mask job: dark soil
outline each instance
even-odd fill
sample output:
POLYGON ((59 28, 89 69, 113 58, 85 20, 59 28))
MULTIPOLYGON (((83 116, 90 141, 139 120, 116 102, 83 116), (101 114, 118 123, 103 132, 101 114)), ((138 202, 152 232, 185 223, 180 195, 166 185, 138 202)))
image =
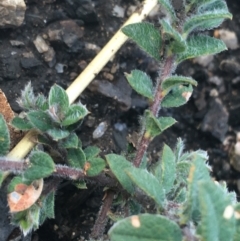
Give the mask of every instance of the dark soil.
MULTIPOLYGON (((13 109, 17 114, 21 111, 16 102, 17 98, 26 84, 31 81, 35 92, 47 94, 51 86, 56 83, 66 89, 76 77, 86 66, 119 28, 128 17, 132 5, 136 5, 137 0, 114 0, 104 1, 92 0, 93 5, 89 5, 89 0, 46 1, 26 0, 27 8, 25 21, 22 26, 14 29, 1 29, 0 40, 0 87, 6 95, 13 109), (38 52, 33 42, 37 35, 45 36, 47 43, 55 50, 55 56, 51 61, 46 62, 43 55, 38 52), (65 40, 49 40, 47 32, 57 30, 63 30, 63 35, 68 36, 65 40), (117 5, 124 9, 124 17, 114 16, 113 9, 117 5), (21 41, 24 45, 12 46, 11 40, 21 41)), ((161 114, 170 115, 177 119, 178 123, 160 137, 155 139, 149 148, 149 155, 154 161, 164 142, 173 147, 178 137, 184 138, 187 150, 194 150, 199 149, 207 150, 210 157, 209 162, 213 169, 213 177, 219 180, 226 180, 230 189, 238 192, 240 174, 230 163, 229 151, 235 141, 236 133, 240 131, 240 48, 226 51, 214 57, 212 61, 205 67, 194 61, 187 61, 180 65, 177 70, 178 74, 191 76, 197 80, 199 84, 187 105, 171 110, 161 110, 161 114), (230 140, 226 146, 226 139, 230 140)), ((147 106, 147 102, 131 90, 124 77, 124 73, 136 68, 145 71, 154 78, 158 69, 157 63, 143 53, 133 43, 128 42, 108 64, 84 93, 80 96, 80 100, 85 104, 91 113, 84 122, 78 133, 83 143, 83 147, 90 145, 95 145, 101 148, 103 155, 109 153, 119 153, 125 150, 127 142, 139 128, 139 118, 147 106), (102 138, 92 139, 92 133, 101 122, 106 122, 108 127, 102 138)), ((100 206, 103 195, 103 191, 90 184, 87 190, 79 190, 68 182, 63 182, 57 191, 55 208, 56 218, 45 222, 37 231, 21 240, 19 229, 11 228, 11 233, 6 240, 63 241, 74 240, 87 240, 100 206), (14 234, 17 239, 13 239, 14 234)), ((220 28, 234 31, 240 40, 240 4, 234 0, 228 0, 228 6, 234 17, 232 21, 225 21, 220 28)), ((158 15, 148 20, 156 22, 158 15)))

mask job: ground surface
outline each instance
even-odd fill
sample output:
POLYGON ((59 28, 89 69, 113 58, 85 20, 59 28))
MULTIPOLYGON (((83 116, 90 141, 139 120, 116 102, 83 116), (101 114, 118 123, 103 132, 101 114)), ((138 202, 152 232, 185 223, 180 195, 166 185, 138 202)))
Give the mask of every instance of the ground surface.
MULTIPOLYGON (((51 86, 56 83, 66 88, 85 67, 116 31, 127 18, 138 1, 130 0, 92 1, 94 7, 89 6, 89 1, 72 0, 62 1, 41 1, 27 0, 26 18, 23 26, 13 29, 2 29, 0 36, 0 87, 5 93, 14 111, 18 113, 21 111, 16 102, 22 88, 31 80, 35 93, 42 92, 47 94, 51 86), (38 52, 33 42, 38 35, 42 36, 55 52, 49 58, 38 52), (23 43, 18 46, 13 46, 9 41, 16 40, 23 43), (61 40, 54 35, 55 31, 61 31, 61 40), (116 6, 120 7, 119 13, 113 13, 116 6)), ((230 163, 228 148, 223 143, 228 136, 229 142, 234 142, 236 132, 240 131, 240 48, 226 51, 216 56, 208 63, 204 60, 202 65, 199 61, 187 61, 177 68, 177 73, 193 76, 199 83, 189 103, 183 107, 172 110, 162 110, 162 114, 174 116, 178 121, 176 125, 153 142, 149 149, 149 154, 153 159, 161 149, 163 141, 173 147, 177 137, 183 138, 186 144, 186 148, 195 150, 200 148, 208 151, 213 169, 213 176, 219 180, 226 180, 230 188, 238 191, 240 173, 230 163)), ((113 152, 118 153, 125 149, 127 137, 139 129, 139 117, 147 106, 147 102, 134 93, 127 84, 123 74, 135 68, 144 70, 154 78, 158 66, 153 60, 140 51, 134 44, 128 42, 97 77, 95 82, 81 95, 80 99, 87 107, 91 113, 86 119, 78 133, 85 147, 89 145, 98 145, 104 154, 113 152), (102 138, 93 140, 92 135, 94 130, 102 122, 106 122, 108 129, 102 138)), ((87 191, 78 190, 68 183, 63 183, 58 190, 56 198, 56 219, 47 221, 38 231, 24 240, 54 241, 73 240, 83 240, 88 235, 93 224, 102 198, 102 192, 91 185, 87 191)), ((228 5, 234 17, 232 21, 227 21, 219 28, 233 31, 240 40, 240 4, 234 0, 228 0, 228 5)), ((13 235, 21 239, 17 229, 13 229, 11 235, 7 240, 12 240, 13 235)), ((156 20, 158 16, 154 16, 152 21, 156 20)))

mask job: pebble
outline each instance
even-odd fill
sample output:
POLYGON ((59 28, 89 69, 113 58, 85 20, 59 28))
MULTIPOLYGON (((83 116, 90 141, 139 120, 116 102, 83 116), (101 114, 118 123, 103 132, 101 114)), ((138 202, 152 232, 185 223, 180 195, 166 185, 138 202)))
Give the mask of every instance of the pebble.
POLYGON ((44 53, 48 51, 49 50, 49 46, 43 38, 39 35, 38 34, 36 38, 33 42, 36 48, 39 53, 44 53))
POLYGON ((97 139, 103 136, 107 129, 107 123, 105 122, 101 122, 94 131, 93 134, 93 139, 97 139))
POLYGON ((105 79, 112 81, 114 78, 114 77, 111 73, 105 72, 104 71, 103 75, 105 79))
POLYGON ((217 30, 215 31, 219 31, 214 34, 215 36, 218 35, 219 35, 219 38, 226 44, 227 48, 232 49, 233 49, 233 50, 238 48, 239 47, 238 42, 237 36, 236 36, 235 32, 224 29, 219 29, 221 30, 217 30))
POLYGON ((113 16, 121 18, 124 18, 125 12, 124 8, 118 5, 115 5, 113 9, 113 16))
POLYGON ((1 0, 0 3, 0 28, 7 28, 12 27, 21 26, 25 18, 26 5, 24 1, 25 0, 1 0))
POLYGON ((15 40, 10 40, 10 44, 13 46, 20 47, 20 46, 24 46, 25 44, 23 42, 15 40))
POLYGON ((213 55, 207 55, 205 56, 201 56, 194 59, 194 62, 199 64, 200 65, 204 67, 206 67, 212 62, 214 58, 213 55))

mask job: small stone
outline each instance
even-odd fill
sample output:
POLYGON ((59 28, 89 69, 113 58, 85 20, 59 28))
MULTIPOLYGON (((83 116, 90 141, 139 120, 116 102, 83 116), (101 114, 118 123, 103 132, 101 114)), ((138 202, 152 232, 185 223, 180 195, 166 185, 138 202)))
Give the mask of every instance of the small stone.
POLYGON ((107 123, 105 122, 101 122, 94 131, 93 134, 93 139, 97 139, 103 136, 107 129, 107 123))
POLYGON ((78 75, 77 73, 73 72, 71 72, 70 75, 70 80, 74 80, 78 75))
POLYGON ((110 71, 112 73, 110 74, 115 74, 119 68, 119 64, 113 64, 110 71))
POLYGON ((0 3, 0 28, 5 28, 14 27, 22 25, 23 22, 25 17, 26 5, 24 1, 25 0, 1 0, 0 3))
POLYGON ((113 9, 113 15, 120 18, 124 18, 124 10, 125 12, 124 8, 118 5, 115 5, 113 9))
POLYGON ((17 47, 24 46, 25 44, 23 42, 15 40, 10 40, 11 45, 17 47))
POLYGON ((210 106, 208 111, 205 116, 202 125, 201 130, 205 132, 210 132, 213 136, 221 141, 224 141, 226 133, 227 133, 228 129, 228 121, 229 115, 226 108, 224 106, 219 98, 215 98, 210 102, 210 106))
POLYGON ((86 68, 87 64, 88 63, 84 60, 81 60, 78 64, 78 65, 82 70, 86 68))
POLYGON ((97 52, 98 53, 101 49, 98 45, 90 43, 85 43, 85 48, 89 50, 93 50, 97 52))
POLYGON ((49 46, 43 38, 42 38, 39 34, 33 42, 35 46, 39 53, 44 53, 48 51, 49 50, 49 46))
POLYGON ((218 92, 215 88, 210 91, 210 95, 211 97, 215 97, 219 96, 219 93, 218 92))
POLYGON ((114 77, 111 73, 105 72, 103 74, 104 78, 106 78, 106 79, 111 81, 115 78, 114 77))
POLYGON ((211 77, 210 77, 208 81, 211 83, 216 84, 214 85, 221 86, 223 83, 223 78, 222 78, 218 76, 213 76, 211 77))
POLYGON ((58 62, 55 66, 55 68, 58 74, 59 73, 64 73, 64 68, 66 65, 59 63, 58 62))
POLYGON ((200 65, 204 67, 206 67, 213 61, 214 57, 213 55, 207 55, 205 56, 201 56, 194 59, 194 63, 198 63, 200 65))
POLYGON ((32 68, 35 67, 42 65, 42 64, 39 60, 34 57, 29 57, 31 58, 21 58, 20 62, 22 67, 26 69, 32 68))
POLYGON ((128 15, 126 16, 131 16, 135 11, 137 8, 138 7, 134 5, 130 5, 127 10, 126 14, 128 15))
POLYGON ((82 41, 83 34, 84 32, 84 28, 79 26, 77 22, 77 19, 76 21, 72 20, 62 20, 64 21, 55 22, 49 25, 47 29, 47 34, 49 38, 49 41, 63 43, 68 47, 70 52, 77 52, 82 49, 83 49, 84 45, 82 41))
POLYGON ((219 38, 224 41, 224 42, 229 49, 233 49, 233 50, 238 48, 239 47, 238 42, 238 40, 235 32, 224 29, 220 29, 219 31, 218 29, 219 38))

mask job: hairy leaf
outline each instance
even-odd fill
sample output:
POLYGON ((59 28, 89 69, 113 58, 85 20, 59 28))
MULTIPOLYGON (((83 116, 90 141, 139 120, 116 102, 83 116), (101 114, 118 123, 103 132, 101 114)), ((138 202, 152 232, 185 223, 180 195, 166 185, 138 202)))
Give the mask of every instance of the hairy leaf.
POLYGON ((199 187, 199 196, 198 194, 200 207, 201 220, 200 224, 198 228, 198 232, 204 240, 208 241, 219 240, 224 240, 229 241, 233 240, 234 230, 235 232, 234 208, 231 204, 231 202, 227 195, 224 193, 220 186, 212 181, 202 181, 198 183, 199 187))
POLYGON ((84 166, 86 162, 86 157, 82 149, 80 148, 70 148, 68 149, 67 150, 67 159, 69 160, 67 160, 70 166, 77 168, 84 169, 84 166))
POLYGON ((175 21, 176 19, 176 15, 172 4, 171 1, 167 0, 158 0, 158 1, 160 4, 170 16, 171 18, 171 20, 175 21))
POLYGON ((52 159, 47 153, 40 151, 35 151, 33 152, 32 152, 29 158, 30 160, 30 166, 24 173, 24 178, 28 180, 34 181, 34 180, 47 177, 53 173, 55 169, 55 165, 52 159))
POLYGON ((207 161, 199 156, 200 155, 195 154, 193 161, 191 165, 189 174, 188 179, 188 193, 187 200, 184 205, 183 210, 181 217, 181 223, 186 223, 190 220, 193 219, 193 221, 199 221, 200 215, 200 210, 198 197, 199 195, 199 191, 198 184, 200 180, 210 181, 211 179, 208 168, 207 167, 205 161, 207 161))
POLYGON ((53 129, 49 129, 47 132, 48 135, 51 136, 52 139, 56 141, 58 141, 67 137, 68 135, 69 137, 70 132, 66 130, 54 128, 53 129))
POLYGON ((78 137, 75 133, 71 133, 68 137, 63 140, 62 139, 61 145, 65 148, 78 148, 79 146, 78 147, 79 141, 78 137))
POLYGON ((190 77, 180 76, 174 75, 172 76, 171 76, 163 81, 161 85, 162 89, 165 93, 168 93, 172 88, 176 86, 181 85, 187 84, 187 85, 191 84, 192 85, 197 86, 197 82, 193 79, 190 77))
POLYGON ((55 85, 51 87, 49 94, 48 103, 49 101, 49 107, 54 106, 55 108, 56 106, 58 111, 57 115, 63 115, 68 110, 69 106, 69 100, 68 96, 66 92, 63 88, 58 85, 55 84, 55 85))
POLYGON ((93 157, 95 158, 88 159, 86 163, 85 164, 84 170, 85 170, 88 176, 95 176, 99 174, 101 172, 102 172, 106 165, 105 161, 101 158, 97 157, 93 157))
POLYGON ((165 19, 160 20, 160 21, 162 28, 162 33, 166 36, 167 36, 170 41, 168 47, 170 46, 171 51, 174 53, 178 53, 183 52, 186 48, 186 42, 182 37, 171 25, 166 19, 165 19))
POLYGON ((153 86, 151 78, 144 72, 143 72, 139 70, 134 70, 130 73, 132 74, 125 74, 126 77, 129 83, 133 89, 141 95, 148 98, 148 99, 153 100, 154 95, 153 90, 153 86))
POLYGON ((145 111, 146 121, 146 131, 150 138, 153 138, 157 136, 174 124, 176 123, 176 120, 174 118, 170 117, 162 117, 158 118, 154 117, 150 110, 146 110, 148 111, 145 111))
POLYGON ((128 161, 122 156, 114 154, 107 154, 106 157, 107 162, 111 170, 116 177, 120 183, 130 194, 134 192, 134 188, 131 180, 124 170, 125 170, 128 168, 133 168, 132 163, 131 163, 128 161))
POLYGON ((8 127, 4 118, 2 114, 0 114, 0 154, 1 156, 5 156, 8 152, 10 147, 10 137, 8 129, 8 127))
POLYGON ((160 53, 162 41, 160 33, 152 24, 148 23, 135 23, 126 26, 122 28, 123 33, 126 35, 138 44, 141 49, 142 49, 151 56, 155 58, 156 60, 160 60, 160 53))
POLYGON ((178 225, 174 222, 160 215, 148 214, 141 214, 139 215, 135 215, 124 219, 118 222, 110 229, 108 233, 110 237, 111 241, 182 241, 182 235, 181 230, 178 225))
POLYGON ((86 155, 86 160, 96 157, 100 152, 101 151, 98 147, 94 146, 88 146, 88 147, 84 149, 85 157, 86 155))
POLYGON ((173 187, 174 182, 176 177, 176 166, 175 159, 176 159, 174 154, 170 147, 168 145, 164 144, 161 159, 158 161, 162 164, 159 166, 161 175, 160 178, 160 182, 165 191, 166 194, 170 192, 173 187))
POLYGON ((165 194, 162 186, 155 176, 146 170, 132 167, 132 168, 126 170, 126 172, 135 184, 148 196, 153 199, 158 206, 163 207, 165 198, 165 194))
POLYGON ((187 86, 178 85, 178 86, 173 87, 171 91, 165 96, 161 104, 162 107, 170 108, 171 107, 178 107, 185 104, 189 99, 192 94, 193 89, 191 85, 187 86))
POLYGON ((195 15, 187 20, 184 25, 184 35, 187 36, 194 30, 201 30, 201 31, 210 29, 218 27, 223 21, 226 18, 232 19, 232 15, 227 11, 223 10, 215 10, 207 13, 196 15, 195 15))
POLYGON ((77 122, 85 117, 88 113, 86 107, 79 103, 80 104, 75 104, 70 106, 67 111, 65 117, 61 123, 64 126, 69 126, 77 122))
POLYGON ((185 52, 177 54, 177 59, 178 63, 182 62, 184 60, 193 58, 206 55, 215 54, 223 51, 227 49, 225 43, 221 40, 207 36, 203 35, 195 35, 188 38, 187 43, 187 48, 185 52))
POLYGON ((36 128, 43 132, 48 130, 51 129, 53 124, 51 119, 47 113, 42 111, 30 111, 27 113, 27 117, 32 125, 36 128))
POLYGON ((19 130, 26 131, 32 129, 30 128, 34 128, 33 127, 29 121, 25 119, 18 117, 14 117, 11 122, 11 125, 15 128, 19 130))

